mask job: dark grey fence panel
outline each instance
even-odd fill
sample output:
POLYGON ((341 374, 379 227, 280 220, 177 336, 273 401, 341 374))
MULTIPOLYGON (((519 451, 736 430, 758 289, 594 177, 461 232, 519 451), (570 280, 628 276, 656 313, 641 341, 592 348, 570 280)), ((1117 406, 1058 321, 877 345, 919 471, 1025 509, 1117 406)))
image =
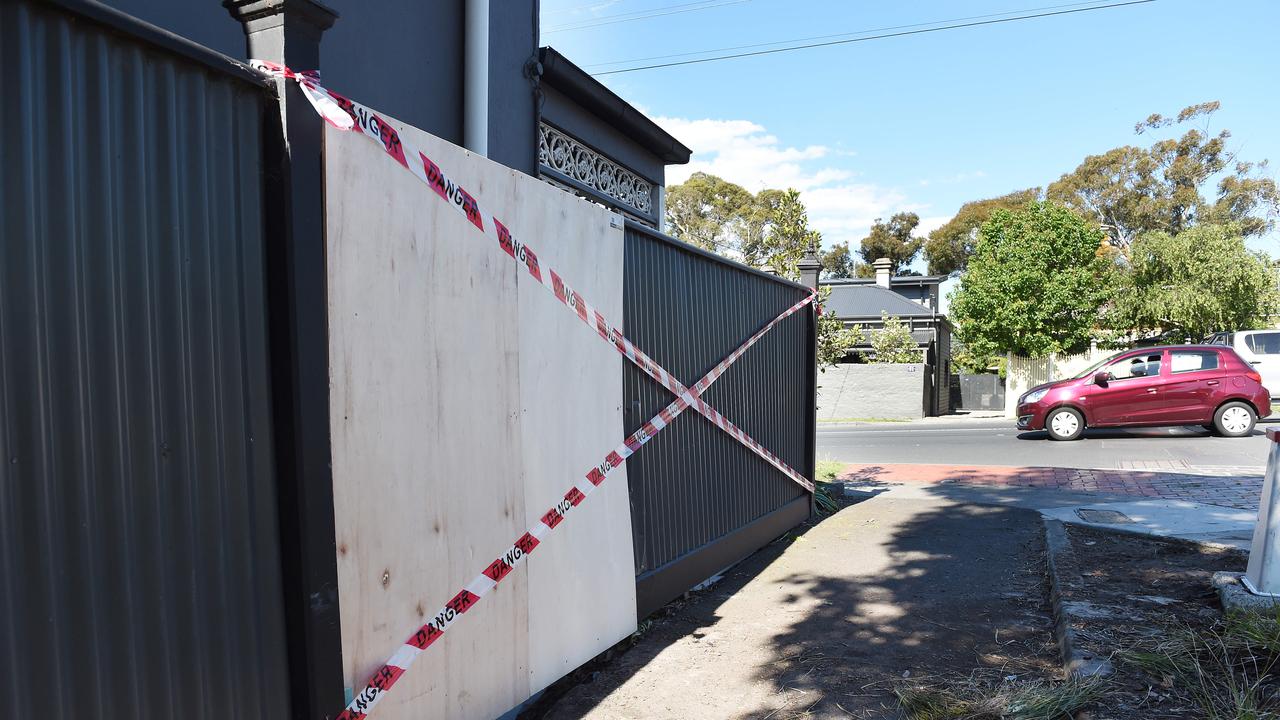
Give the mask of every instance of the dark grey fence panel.
POLYGON ((264 284, 262 177, 263 88, 243 69, 240 76, 170 52, 50 3, 0 2, 0 67, 7 110, 0 119, 0 513, 0 692, 25 714, 46 718, 282 718, 290 716, 275 484, 264 284))
POLYGON ((957 409, 970 410, 1005 410, 1005 380, 996 374, 952 374, 951 379, 951 399, 957 409))
MULTIPOLYGON (((738 560, 808 517, 810 497, 803 489, 690 409, 628 461, 640 614, 645 615, 718 570, 738 560)), ((627 224, 625 262, 625 333, 683 383, 691 385, 749 336, 807 293, 803 288, 702 253, 637 224, 627 224)), ((751 349, 704 396, 707 401, 797 470, 812 477, 814 397, 813 314, 804 311, 788 318, 751 349)), ((673 399, 669 393, 629 364, 623 372, 627 429, 634 430, 673 399)))

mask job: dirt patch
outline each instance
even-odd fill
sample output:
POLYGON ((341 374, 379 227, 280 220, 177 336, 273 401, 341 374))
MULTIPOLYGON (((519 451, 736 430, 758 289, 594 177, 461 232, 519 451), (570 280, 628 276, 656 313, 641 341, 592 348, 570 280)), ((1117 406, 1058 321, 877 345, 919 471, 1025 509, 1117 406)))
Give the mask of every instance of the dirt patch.
POLYGON ((1044 544, 1038 514, 1025 510, 883 495, 860 503, 785 537, 732 569, 718 584, 667 608, 649 622, 631 647, 616 649, 611 662, 596 665, 578 684, 523 718, 871 718, 900 718, 896 687, 940 681, 991 685, 1009 681, 1052 682, 1061 676, 1052 634, 1043 569, 1044 544))
POLYGON ((1126 534, 1069 525, 1067 531, 1071 547, 1058 559, 1062 601, 1070 620, 1078 648, 1098 658, 1109 659, 1114 670, 1102 699, 1091 709, 1094 720, 1143 718, 1160 719, 1204 718, 1206 714, 1194 696, 1169 673, 1153 673, 1128 660, 1124 652, 1153 647, 1183 632, 1211 634, 1221 624, 1222 612, 1210 580, 1215 571, 1244 571, 1247 557, 1237 550, 1208 547, 1188 542, 1126 534))

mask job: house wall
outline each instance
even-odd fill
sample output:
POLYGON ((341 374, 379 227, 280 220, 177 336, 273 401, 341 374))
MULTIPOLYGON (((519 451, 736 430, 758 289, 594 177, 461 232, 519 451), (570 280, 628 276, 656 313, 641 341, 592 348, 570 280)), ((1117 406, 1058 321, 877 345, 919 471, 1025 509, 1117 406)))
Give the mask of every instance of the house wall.
POLYGON ((603 122, 596 116, 554 88, 543 85, 544 103, 541 110, 543 120, 559 128, 657 185, 664 184, 664 163, 650 152, 618 130, 603 122))
POLYGON ((830 367, 818 375, 818 419, 822 421, 862 418, 901 420, 919 419, 927 414, 931 403, 929 395, 932 388, 932 366, 923 363, 907 364, 865 364, 847 363, 830 367))
MULTIPOLYGON (((463 54, 464 0, 380 0, 374 4, 360 0, 323 0, 341 15, 320 42, 322 78, 327 86, 366 105, 379 109, 456 144, 462 142, 463 54)), ((491 4, 489 158, 529 174, 536 174, 537 135, 533 88, 522 67, 537 51, 537 2, 533 0, 507 0, 491 4)), ((234 58, 245 58, 246 48, 243 28, 218 1, 178 2, 171 0, 103 0, 107 5, 234 58)))
MULTIPOLYGON (((334 494, 345 683, 356 688, 415 630, 561 498, 570 485, 623 438, 621 357, 475 229, 367 138, 326 127, 326 215, 329 262, 334 494)), ((493 718, 635 630, 635 584, 626 467, 619 469, 518 568, 420 658, 378 707, 379 718, 493 718)), ((392 122, 408 143, 418 146, 538 252, 544 273, 552 266, 611 320, 622 322, 623 233, 610 212, 525 175, 477 157, 424 132, 392 122)))

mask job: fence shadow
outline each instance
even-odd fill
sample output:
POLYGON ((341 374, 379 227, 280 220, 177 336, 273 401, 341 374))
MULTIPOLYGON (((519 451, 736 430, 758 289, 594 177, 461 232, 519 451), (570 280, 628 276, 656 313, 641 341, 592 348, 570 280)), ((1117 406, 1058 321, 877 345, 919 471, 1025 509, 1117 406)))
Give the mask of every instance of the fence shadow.
MULTIPOLYGON (((1024 509, 933 501, 923 512, 917 499, 885 498, 862 504, 887 490, 890 483, 860 476, 852 505, 837 514, 789 533, 731 570, 722 581, 697 596, 668 606, 629 647, 617 647, 609 662, 586 671, 583 681, 547 710, 521 718, 573 718, 585 716, 663 654, 697 640, 713 655, 732 645, 740 649, 744 641, 726 639, 747 634, 751 657, 723 657, 723 683, 745 685, 740 706, 733 710, 693 696, 682 710, 691 717, 783 718, 819 714, 895 717, 892 681, 937 674, 1048 672, 1053 665, 1053 649, 1039 569, 1043 550, 1038 514, 1024 509)), ((681 681, 671 680, 672 688, 651 687, 652 672, 644 685, 658 708, 634 708, 637 717, 663 715, 681 681)))

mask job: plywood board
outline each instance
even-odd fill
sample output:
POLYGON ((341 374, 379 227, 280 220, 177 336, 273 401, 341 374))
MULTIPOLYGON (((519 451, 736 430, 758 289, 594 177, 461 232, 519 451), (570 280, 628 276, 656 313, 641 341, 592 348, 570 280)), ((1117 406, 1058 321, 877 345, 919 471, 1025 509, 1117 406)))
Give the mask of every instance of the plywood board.
MULTIPOLYGON (((355 688, 417 627, 559 498, 572 482, 622 438, 621 359, 471 226, 365 137, 326 128, 326 193, 334 481, 345 682, 355 688)), ((377 709, 379 718, 488 718, 499 714, 635 629, 634 575, 626 478, 622 468, 529 559, 424 654, 377 709)), ((392 122, 407 140, 425 151, 523 239, 611 318, 621 319, 622 233, 607 211, 411 128, 392 122)))

